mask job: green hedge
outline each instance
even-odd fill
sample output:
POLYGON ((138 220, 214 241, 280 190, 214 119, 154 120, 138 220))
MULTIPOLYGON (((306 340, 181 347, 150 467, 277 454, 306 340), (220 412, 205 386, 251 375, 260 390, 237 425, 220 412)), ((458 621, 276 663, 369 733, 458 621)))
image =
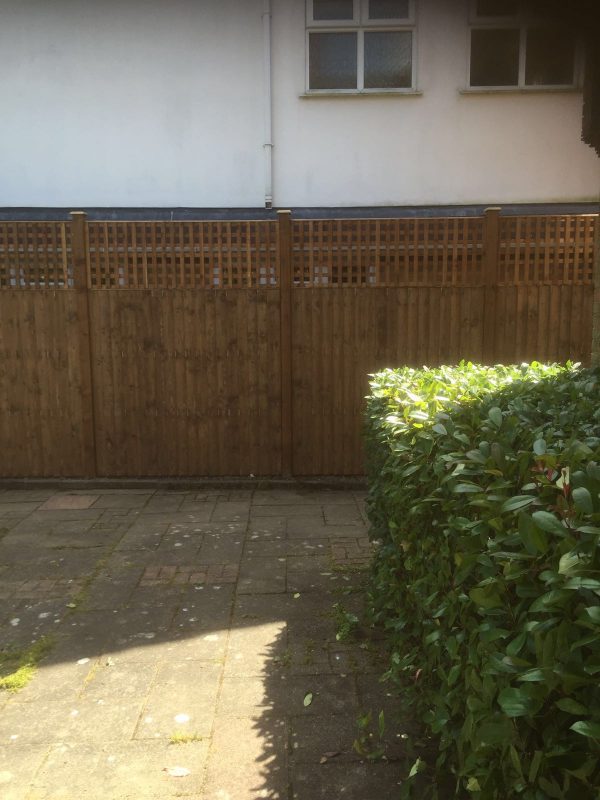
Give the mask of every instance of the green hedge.
MULTIPOLYGON (((368 407, 369 512, 373 538, 380 542, 374 562, 371 602, 376 621, 385 626, 390 644, 390 665, 386 677, 397 684, 402 697, 438 743, 437 760, 427 766, 436 775, 455 774, 456 797, 537 800, 548 798, 598 799, 600 782, 600 465, 600 371, 537 364, 489 368, 465 363, 453 368, 388 370, 373 376, 368 407)), ((438 797, 435 780, 429 791, 438 797)))

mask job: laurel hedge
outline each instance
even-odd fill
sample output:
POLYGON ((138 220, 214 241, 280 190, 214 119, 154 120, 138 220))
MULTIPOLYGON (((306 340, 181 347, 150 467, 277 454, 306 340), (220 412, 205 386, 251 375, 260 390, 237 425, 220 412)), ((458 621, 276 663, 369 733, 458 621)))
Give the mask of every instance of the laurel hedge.
POLYGON ((375 622, 385 628, 391 654, 386 675, 436 744, 434 759, 416 761, 403 791, 422 768, 433 776, 428 789, 430 798, 471 797, 486 800, 563 798, 567 800, 599 799, 600 772, 600 370, 541 364, 487 367, 464 363, 455 368, 386 370, 372 377, 367 413, 370 536, 377 542, 370 597, 375 622), (450 794, 440 789, 441 774, 452 776, 450 794))

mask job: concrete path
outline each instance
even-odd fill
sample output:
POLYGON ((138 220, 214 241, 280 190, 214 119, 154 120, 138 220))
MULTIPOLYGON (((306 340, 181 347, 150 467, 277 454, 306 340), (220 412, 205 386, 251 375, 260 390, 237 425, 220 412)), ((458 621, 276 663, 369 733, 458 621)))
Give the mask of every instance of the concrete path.
POLYGON ((192 800, 245 800, 252 797, 279 800, 366 800, 396 797, 402 764, 394 758, 395 741, 386 743, 387 760, 362 759, 353 749, 359 715, 364 722, 363 743, 367 750, 380 747, 378 732, 367 742, 366 733, 376 730, 380 709, 391 715, 391 701, 378 678, 383 669, 370 638, 341 640, 336 635, 361 607, 360 586, 369 552, 361 495, 343 491, 262 491, 202 492, 5 490, 0 493, 0 650, 26 650, 44 636, 49 649, 32 681, 18 692, 0 691, 0 797, 4 800, 139 800, 180 797, 192 800), (364 719, 372 711, 374 724, 364 719))

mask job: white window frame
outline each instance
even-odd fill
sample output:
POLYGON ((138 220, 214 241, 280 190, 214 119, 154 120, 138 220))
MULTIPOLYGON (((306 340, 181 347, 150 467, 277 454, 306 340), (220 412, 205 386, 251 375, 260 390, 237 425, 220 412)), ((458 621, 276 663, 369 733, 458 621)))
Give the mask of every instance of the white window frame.
POLYGON ((306 0, 305 76, 306 96, 321 95, 392 94, 418 94, 416 87, 417 39, 416 0, 409 0, 409 14, 406 18, 398 19, 372 20, 368 19, 368 0, 353 0, 353 20, 313 20, 313 0, 306 0), (382 32, 410 32, 412 41, 411 56, 412 79, 410 87, 364 88, 364 34, 370 32, 382 32), (339 89, 334 88, 310 89, 310 33, 348 33, 357 33, 357 88, 339 89))
MULTIPOLYGON (((467 68, 466 81, 467 91, 480 92, 527 92, 576 90, 580 88, 582 77, 582 61, 580 43, 576 40, 573 70, 573 82, 568 84, 526 84, 526 66, 527 32, 530 27, 543 27, 544 23, 543 18, 528 14, 525 9, 523 2, 519 1, 519 6, 516 15, 492 16, 479 16, 476 11, 477 0, 469 0, 469 18, 467 48, 467 68), (519 53, 518 80, 517 84, 495 86, 491 85, 471 85, 472 31, 477 30, 490 30, 519 29, 519 53)), ((569 13, 566 7, 565 14, 569 13)))

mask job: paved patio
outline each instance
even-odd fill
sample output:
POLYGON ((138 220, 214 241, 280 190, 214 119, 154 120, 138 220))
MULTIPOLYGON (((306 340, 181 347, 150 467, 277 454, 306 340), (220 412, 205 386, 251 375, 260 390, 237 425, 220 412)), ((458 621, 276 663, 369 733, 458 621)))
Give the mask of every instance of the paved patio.
POLYGON ((349 642, 337 640, 336 602, 347 612, 360 613, 365 564, 370 554, 361 494, 347 491, 260 490, 175 492, 92 490, 82 491, 10 490, 0 491, 0 622, 2 650, 26 647, 45 636, 52 646, 31 683, 17 693, 0 692, 0 797, 4 800, 112 800, 184 797, 193 800, 243 800, 262 797, 277 800, 366 800, 395 797, 402 771, 398 739, 386 742, 388 759, 372 762, 353 751, 357 716, 384 709, 389 721, 394 705, 377 679, 383 669, 372 641, 364 634, 349 642))

